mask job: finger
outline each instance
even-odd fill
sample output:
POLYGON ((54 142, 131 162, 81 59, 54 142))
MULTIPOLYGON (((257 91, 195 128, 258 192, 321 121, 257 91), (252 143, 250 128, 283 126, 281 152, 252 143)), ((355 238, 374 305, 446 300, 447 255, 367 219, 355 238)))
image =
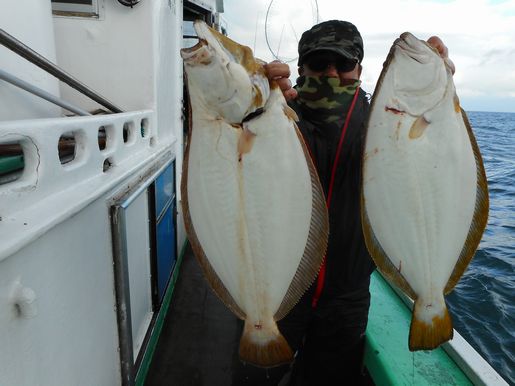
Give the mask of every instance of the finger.
POLYGON ((289 66, 285 63, 283 63, 278 61, 274 61, 265 65, 264 66, 266 74, 266 75, 269 79, 288 78, 290 75, 290 70, 289 66))
POLYGON ((280 79, 276 79, 276 82, 282 91, 284 91, 288 90, 292 88, 292 84, 290 80, 287 78, 278 78, 280 79))
POLYGON ((446 58, 448 57, 448 49, 441 39, 437 36, 432 36, 427 40, 428 44, 437 49, 437 50, 441 57, 446 58))
POLYGON ((449 52, 447 47, 443 42, 438 36, 432 36, 427 40, 428 44, 435 48, 448 66, 453 74, 455 73, 455 66, 453 62, 449 58, 449 52))
POLYGON ((294 99, 297 98, 298 94, 296 90, 293 88, 291 88, 286 91, 283 92, 284 98, 285 96, 286 101, 289 101, 294 99))

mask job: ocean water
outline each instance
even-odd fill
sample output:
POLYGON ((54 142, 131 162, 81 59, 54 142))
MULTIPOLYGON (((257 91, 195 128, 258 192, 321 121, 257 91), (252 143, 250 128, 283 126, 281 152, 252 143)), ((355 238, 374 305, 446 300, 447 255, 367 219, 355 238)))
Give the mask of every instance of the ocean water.
POLYGON ((488 182, 490 199, 490 208, 488 224, 478 249, 465 273, 453 291, 447 296, 447 300, 455 328, 496 370, 511 385, 515 385, 515 113, 467 112, 472 127, 482 154, 488 182))

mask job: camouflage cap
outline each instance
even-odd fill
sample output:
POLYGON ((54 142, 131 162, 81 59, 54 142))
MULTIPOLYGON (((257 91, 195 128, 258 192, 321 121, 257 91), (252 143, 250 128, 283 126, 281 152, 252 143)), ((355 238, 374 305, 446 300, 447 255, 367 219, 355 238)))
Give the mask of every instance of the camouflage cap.
POLYGON ((320 23, 303 33, 299 42, 298 48, 299 56, 298 65, 301 66, 304 60, 307 55, 316 51, 331 51, 341 55, 349 59, 354 59, 361 63, 364 55, 363 42, 360 34, 357 28, 350 22, 335 20, 332 20, 320 23))

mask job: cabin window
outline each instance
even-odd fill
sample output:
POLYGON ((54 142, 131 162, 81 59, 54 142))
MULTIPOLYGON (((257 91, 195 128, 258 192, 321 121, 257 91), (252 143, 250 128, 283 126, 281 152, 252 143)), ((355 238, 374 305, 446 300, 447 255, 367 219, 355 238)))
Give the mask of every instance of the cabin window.
POLYGON ((134 122, 130 121, 129 122, 125 122, 123 126, 123 139, 124 143, 129 144, 130 144, 134 143, 136 138, 135 133, 135 126, 134 122))
POLYGON ((74 160, 76 156, 77 150, 77 143, 76 132, 67 132, 62 135, 59 140, 58 145, 58 152, 60 161, 62 165, 67 164, 74 160))
POLYGON ((0 185, 6 184, 18 180, 22 175, 25 167, 24 158, 24 152, 20 142, 14 142, 10 143, 0 143, 0 185))
POLYGON ((52 6, 52 10, 54 15, 62 16, 95 17, 99 18, 99 4, 104 0, 51 0, 52 6))

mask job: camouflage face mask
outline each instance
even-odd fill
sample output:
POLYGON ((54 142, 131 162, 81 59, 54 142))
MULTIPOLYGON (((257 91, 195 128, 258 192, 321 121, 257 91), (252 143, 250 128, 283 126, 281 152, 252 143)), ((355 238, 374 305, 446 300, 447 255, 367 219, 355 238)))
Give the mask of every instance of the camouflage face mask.
POLYGON ((338 78, 323 76, 302 76, 297 79, 297 84, 296 89, 298 93, 298 103, 305 107, 312 119, 322 122, 329 123, 336 122, 344 118, 346 114, 356 90, 360 85, 360 80, 350 79, 346 83, 342 84, 338 78))

